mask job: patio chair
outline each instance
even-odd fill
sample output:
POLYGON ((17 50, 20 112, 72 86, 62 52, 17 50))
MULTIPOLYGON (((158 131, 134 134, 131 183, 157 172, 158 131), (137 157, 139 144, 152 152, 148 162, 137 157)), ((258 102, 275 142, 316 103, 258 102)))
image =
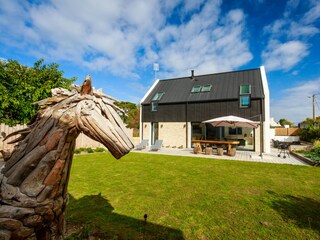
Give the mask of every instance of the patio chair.
POLYGON ((135 150, 140 150, 145 149, 148 145, 148 140, 146 139, 144 140, 142 140, 137 146, 136 144, 135 150))
POLYGON ((163 140, 156 140, 155 144, 150 147, 150 150, 153 151, 157 151, 161 149, 163 140))
POLYGON ((281 141, 272 139, 273 143, 273 147, 275 148, 279 148, 280 142, 281 141))

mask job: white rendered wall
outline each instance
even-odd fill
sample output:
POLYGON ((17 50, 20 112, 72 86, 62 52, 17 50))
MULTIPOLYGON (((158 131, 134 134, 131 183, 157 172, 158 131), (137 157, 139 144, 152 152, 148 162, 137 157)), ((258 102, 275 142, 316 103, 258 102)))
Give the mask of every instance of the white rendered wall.
POLYGON ((264 102, 264 109, 265 113, 263 127, 264 144, 263 148, 265 153, 270 153, 270 139, 271 141, 270 134, 270 97, 267 79, 265 70, 264 66, 261 66, 260 69, 262 81, 262 84, 265 97, 264 102))
MULTIPOLYGON (((146 139, 144 138, 143 137, 144 133, 141 132, 143 132, 142 127, 142 113, 143 109, 141 104, 147 97, 155 87, 158 83, 161 80, 157 79, 153 84, 151 87, 141 100, 140 103, 140 132, 139 130, 140 141, 140 143, 142 139, 146 139)), ((151 140, 151 138, 148 138, 150 139, 149 144, 151 140)))

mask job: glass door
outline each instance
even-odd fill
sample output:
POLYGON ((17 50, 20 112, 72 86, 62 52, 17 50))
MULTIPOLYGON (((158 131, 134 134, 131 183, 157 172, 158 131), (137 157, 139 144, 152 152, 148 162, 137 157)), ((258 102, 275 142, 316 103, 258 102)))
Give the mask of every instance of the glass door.
POLYGON ((151 132, 151 144, 154 145, 155 141, 158 140, 159 132, 159 124, 157 122, 153 122, 155 123, 152 123, 151 132))

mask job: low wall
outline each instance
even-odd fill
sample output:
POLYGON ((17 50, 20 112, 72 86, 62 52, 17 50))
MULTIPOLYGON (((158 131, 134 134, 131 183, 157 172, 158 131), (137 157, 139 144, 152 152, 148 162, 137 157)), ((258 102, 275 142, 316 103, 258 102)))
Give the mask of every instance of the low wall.
POLYGON ((271 128, 270 131, 270 138, 274 140, 289 142, 295 142, 300 141, 299 132, 300 134, 300 129, 298 128, 271 128))
POLYGON ((290 145, 289 148, 290 151, 294 151, 305 150, 311 150, 312 148, 312 144, 307 145, 303 144, 304 145, 290 145))
POLYGON ((135 146, 139 144, 140 142, 140 137, 134 137, 133 136, 132 141, 134 145, 135 146))
MULTIPOLYGON (((19 135, 16 136, 8 139, 9 140, 3 141, 3 140, 7 135, 12 133, 13 132, 23 129, 27 127, 27 125, 18 125, 11 127, 2 123, 0 125, 0 150, 7 150, 12 151, 15 145, 16 144, 9 144, 7 143, 19 137, 19 135)), ((104 145, 88 137, 84 134, 80 133, 76 141, 76 148, 91 148, 104 147, 104 145)), ((139 137, 134 138, 132 137, 133 133, 133 129, 127 129, 126 133, 130 138, 134 145, 137 145, 139 142, 139 137)))
POLYGON ((12 151, 15 145, 16 144, 8 144, 8 142, 12 141, 18 137, 19 137, 19 135, 12 137, 5 141, 3 141, 6 136, 16 131, 21 130, 27 127, 26 125, 18 125, 11 127, 2 123, 0 123, 0 150, 7 150, 12 151))
POLYGON ((300 129, 298 128, 275 128, 275 136, 299 136, 300 133, 300 129))
POLYGON ((94 148, 101 147, 105 148, 104 145, 99 142, 93 140, 85 135, 86 134, 80 133, 76 141, 76 149, 81 148, 94 148))
POLYGON ((272 139, 285 142, 296 142, 300 141, 300 137, 298 136, 274 136, 274 138, 272 139))

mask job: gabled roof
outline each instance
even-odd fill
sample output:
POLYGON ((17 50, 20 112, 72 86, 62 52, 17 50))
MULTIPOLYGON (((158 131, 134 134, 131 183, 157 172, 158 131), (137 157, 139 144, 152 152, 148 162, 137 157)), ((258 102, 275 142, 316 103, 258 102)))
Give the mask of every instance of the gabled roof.
POLYGON ((157 102, 161 104, 162 103, 194 102, 203 101, 212 101, 238 99, 239 97, 239 93, 240 85, 251 85, 251 98, 264 98, 264 96, 260 69, 253 69, 236 71, 203 75, 198 76, 196 75, 192 78, 191 76, 179 78, 163 80, 158 81, 153 87, 150 92, 143 100, 141 104, 150 104, 155 95, 160 92, 164 92, 164 95, 157 102), (206 85, 212 85, 210 92, 202 92, 192 93, 191 91, 194 86, 203 86, 206 85))

